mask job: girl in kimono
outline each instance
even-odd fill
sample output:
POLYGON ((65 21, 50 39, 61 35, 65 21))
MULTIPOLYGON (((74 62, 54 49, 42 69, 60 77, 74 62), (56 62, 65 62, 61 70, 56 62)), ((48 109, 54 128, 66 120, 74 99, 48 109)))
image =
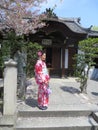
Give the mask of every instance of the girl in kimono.
POLYGON ((46 53, 43 51, 39 51, 38 54, 39 59, 37 61, 35 65, 35 78, 36 82, 38 85, 38 105, 39 109, 44 110, 46 110, 48 107, 49 97, 49 93, 48 89, 50 77, 48 73, 48 72, 45 61, 46 59, 46 53))

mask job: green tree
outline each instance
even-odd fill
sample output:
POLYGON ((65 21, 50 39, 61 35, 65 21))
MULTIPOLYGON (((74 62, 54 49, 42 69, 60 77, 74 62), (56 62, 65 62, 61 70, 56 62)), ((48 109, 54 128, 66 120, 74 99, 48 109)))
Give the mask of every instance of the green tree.
POLYGON ((37 54, 38 50, 41 50, 42 48, 42 46, 37 43, 35 43, 29 42, 27 46, 27 76, 30 77, 34 76, 34 68, 37 58, 37 54))
POLYGON ((49 18, 58 18, 56 14, 55 15, 54 10, 56 6, 55 4, 54 8, 46 8, 46 11, 43 13, 49 18))
POLYGON ((95 58, 98 57, 98 48, 97 46, 98 42, 98 38, 89 38, 84 40, 83 40, 79 42, 79 44, 78 49, 79 49, 81 53, 75 55, 74 59, 76 60, 77 64, 75 66, 76 71, 75 73, 77 77, 78 75, 78 80, 80 83, 80 88, 81 92, 82 92, 86 93, 87 91, 87 82, 89 74, 89 71, 91 67, 95 64, 94 61, 95 58), (87 71, 85 71, 85 67, 88 66, 87 69, 87 71))
POLYGON ((26 43, 28 42, 25 41, 23 36, 17 35, 16 34, 14 31, 9 31, 6 35, 4 39, 2 41, 2 48, 1 46, 2 58, 3 60, 7 60, 11 58, 13 59, 14 57, 14 55, 18 49, 19 50, 21 51, 24 46, 26 46, 26 43))
POLYGON ((93 25, 92 30, 97 31, 98 31, 98 26, 94 26, 93 25))
POLYGON ((2 54, 0 60, 0 65, 1 71, 4 67, 4 61, 11 59, 9 58, 14 59, 14 56, 17 51, 24 52, 28 53, 27 54, 27 61, 26 70, 27 76, 32 77, 34 74, 34 65, 37 59, 37 53, 36 53, 37 51, 42 49, 42 46, 37 43, 27 42, 24 37, 24 36, 17 35, 19 36, 17 36, 15 32, 12 31, 6 34, 6 38, 3 40, 2 41, 2 45, 1 52, 2 54))
POLYGON ((23 39, 24 34, 27 35, 30 33, 34 33, 36 32, 36 28, 40 28, 44 26, 45 25, 42 21, 42 20, 44 17, 44 15, 42 14, 40 14, 40 7, 42 4, 43 3, 47 1, 45 0, 0 0, 0 35, 0 43, 2 44, 0 59, 0 75, 2 75, 2 69, 4 65, 3 60, 10 59, 8 58, 13 58, 13 55, 17 49, 21 50, 21 47, 24 46, 25 39, 23 39), (10 32, 11 29, 15 30, 13 31, 15 32, 10 32), (6 37, 3 35, 7 34, 6 37))

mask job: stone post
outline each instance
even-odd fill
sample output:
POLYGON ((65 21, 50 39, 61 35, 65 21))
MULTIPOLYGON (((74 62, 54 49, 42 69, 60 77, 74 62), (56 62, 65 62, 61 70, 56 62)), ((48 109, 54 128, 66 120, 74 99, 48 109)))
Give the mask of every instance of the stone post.
POLYGON ((16 77, 18 77, 17 81, 18 79, 17 93, 17 97, 22 100, 26 99, 25 98, 26 83, 26 69, 25 71, 26 67, 26 54, 22 52, 19 50, 15 53, 14 58, 14 59, 17 63, 17 68, 18 76, 16 77))
POLYGON ((5 62, 4 78, 4 99, 3 114, 6 115, 14 115, 15 113, 16 107, 17 95, 16 97, 17 85, 17 63, 11 59, 9 61, 5 62))

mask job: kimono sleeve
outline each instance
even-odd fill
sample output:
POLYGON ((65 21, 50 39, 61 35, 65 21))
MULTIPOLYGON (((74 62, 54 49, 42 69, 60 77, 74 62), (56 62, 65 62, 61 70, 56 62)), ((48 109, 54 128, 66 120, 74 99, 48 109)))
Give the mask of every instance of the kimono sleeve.
POLYGON ((46 79, 45 76, 42 71, 42 64, 41 63, 37 63, 35 66, 35 73, 36 77, 35 77, 38 84, 41 83, 45 83, 46 79))

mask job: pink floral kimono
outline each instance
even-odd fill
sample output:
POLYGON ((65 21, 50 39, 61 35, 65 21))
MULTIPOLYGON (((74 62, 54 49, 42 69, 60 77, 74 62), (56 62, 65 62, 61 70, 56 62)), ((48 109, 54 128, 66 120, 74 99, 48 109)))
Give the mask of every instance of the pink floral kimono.
POLYGON ((38 106, 48 106, 49 99, 49 95, 47 91, 48 86, 47 81, 49 81, 50 77, 48 73, 47 66, 46 68, 46 63, 44 61, 40 60, 38 60, 35 66, 35 75, 36 83, 37 83, 39 87, 38 88, 38 106))

